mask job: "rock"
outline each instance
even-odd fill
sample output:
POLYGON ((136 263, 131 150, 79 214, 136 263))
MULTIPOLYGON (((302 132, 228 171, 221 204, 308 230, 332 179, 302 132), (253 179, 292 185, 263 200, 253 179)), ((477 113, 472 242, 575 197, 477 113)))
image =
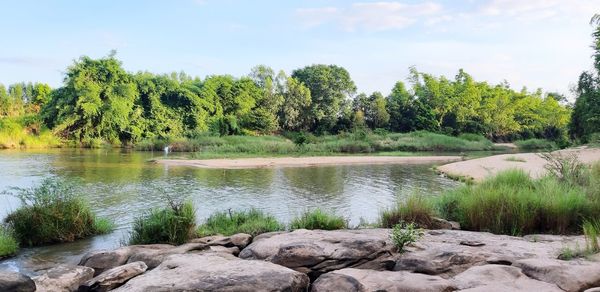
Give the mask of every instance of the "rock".
POLYGON ((430 229, 441 229, 456 230, 460 230, 460 225, 458 222, 450 221, 440 218, 434 217, 432 222, 432 226, 429 226, 430 229))
POLYGON ((231 254, 236 256, 238 255, 240 251, 238 247, 236 246, 231 247, 217 246, 210 246, 209 248, 211 252, 224 253, 226 253, 231 254))
POLYGON ((533 291, 556 292, 564 291, 555 285, 529 278, 518 268, 510 266, 498 265, 484 265, 472 267, 454 278, 454 282, 459 289, 467 291, 533 291))
POLYGON ((381 269, 392 269, 395 260, 390 260, 391 250, 395 249, 389 241, 389 229, 363 229, 361 230, 339 230, 335 231, 313 230, 296 230, 292 232, 282 233, 262 238, 258 237, 240 253, 239 258, 265 260, 306 273, 314 279, 323 273, 350 267, 367 267, 381 269))
POLYGON ((36 290, 36 286, 33 280, 27 276, 23 274, 16 272, 4 271, 0 271, 0 291, 11 292, 31 292, 36 290))
POLYGON ((523 273, 531 278, 546 282, 555 284, 562 289, 566 291, 582 291, 589 288, 600 286, 600 263, 581 260, 564 261, 555 259, 547 259, 531 258, 517 261, 514 265, 522 269, 523 273))
POLYGON ((600 287, 594 287, 596 288, 591 288, 584 291, 585 292, 600 292, 600 287))
POLYGON ((81 285, 78 290, 80 292, 95 291, 102 292, 111 290, 123 284, 132 278, 144 273, 147 269, 147 265, 143 262, 134 262, 122 266, 116 267, 106 271, 81 285))
POLYGON ((454 230, 437 230, 428 232, 414 244, 405 248, 405 252, 400 255, 396 261, 394 270, 401 270, 441 276, 447 278, 451 277, 464 271, 473 266, 487 264, 496 264, 511 265, 518 260, 532 258, 555 258, 560 251, 567 243, 584 245, 584 237, 556 237, 554 241, 548 236, 544 242, 534 242, 525 238, 491 234, 491 233, 454 230))
POLYGON ((430 292, 443 291, 454 291, 456 288, 451 281, 442 278, 438 276, 434 276, 404 272, 380 271, 348 268, 327 273, 322 275, 313 283, 311 291, 315 292, 344 291, 352 292, 353 291, 387 291, 391 292, 398 291, 430 292))
POLYGON ((122 247, 111 251, 105 250, 92 251, 85 254, 80 261, 79 265, 93 268, 96 276, 105 271, 125 264, 128 262, 131 256, 137 253, 157 253, 162 250, 171 249, 175 246, 162 244, 157 244, 155 245, 138 245, 122 247))
POLYGON ((252 240, 252 236, 248 234, 240 233, 228 237, 219 235, 205 237, 194 239, 190 242, 197 243, 201 243, 206 244, 212 246, 221 246, 230 247, 237 246, 240 250, 246 247, 252 240))
POLYGON ((53 268, 41 275, 33 278, 37 288, 37 291, 59 292, 66 291, 64 292, 76 291, 80 285, 93 278, 94 270, 91 268, 82 266, 66 265, 60 265, 53 268))
POLYGON ((306 275, 278 265, 263 261, 242 260, 231 255, 219 253, 207 253, 205 254, 179 254, 171 255, 155 269, 132 279, 124 285, 114 290, 122 292, 163 291, 298 291, 305 291, 310 283, 306 275))

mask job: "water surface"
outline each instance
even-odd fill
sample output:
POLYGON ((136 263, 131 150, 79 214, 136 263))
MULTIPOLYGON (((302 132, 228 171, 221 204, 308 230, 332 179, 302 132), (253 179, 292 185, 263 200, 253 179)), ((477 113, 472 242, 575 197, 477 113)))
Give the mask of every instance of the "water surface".
MULTIPOLYGON (((165 156, 162 152, 137 152, 121 150, 104 150, 61 149, 36 151, 0 151, 0 191, 15 187, 28 187, 36 185, 45 177, 58 177, 77 180, 81 185, 82 194, 91 204, 92 209, 100 215, 114 220, 118 229, 111 234, 70 243, 22 250, 17 257, 0 262, 0 269, 13 269, 29 273, 57 262, 77 262, 84 252, 95 249, 119 247, 120 241, 126 238, 132 221, 149 209, 166 205, 166 197, 191 200, 196 204, 199 223, 215 211, 257 208, 272 214, 285 223, 305 210, 317 207, 335 212, 347 218, 352 225, 356 225, 362 220, 374 223, 380 210, 391 205, 396 199, 418 192, 431 195, 439 194, 442 190, 454 187, 459 183, 438 176, 431 169, 432 165, 356 165, 289 168, 269 168, 225 170, 167 166, 147 162, 152 159, 165 156)), ((0 219, 19 206, 19 200, 9 196, 0 196, 0 219)))

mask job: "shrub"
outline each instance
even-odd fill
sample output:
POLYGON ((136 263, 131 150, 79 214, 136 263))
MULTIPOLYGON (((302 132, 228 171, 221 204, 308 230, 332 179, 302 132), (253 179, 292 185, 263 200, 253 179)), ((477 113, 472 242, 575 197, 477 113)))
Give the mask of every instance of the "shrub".
POLYGON ((561 181, 576 185, 584 185, 588 183, 589 175, 585 172, 587 171, 586 166, 582 164, 574 153, 567 154, 555 153, 543 153, 539 155, 547 161, 545 168, 550 175, 561 181))
POLYGON ((14 255, 15 255, 18 250, 18 244, 17 240, 13 236, 12 232, 5 227, 4 226, 0 226, 0 259, 14 255))
POLYGON ((409 197, 406 201, 399 201, 396 205, 389 209, 383 211, 380 215, 380 221, 379 225, 383 228, 391 228, 403 222, 414 223, 421 227, 429 228, 433 225, 434 209, 430 202, 425 197, 413 195, 409 197))
POLYGON ((134 221, 129 240, 129 245, 148 244, 157 244, 162 243, 178 245, 183 244, 193 237, 196 219, 195 210, 194 205, 190 202, 176 202, 170 201, 168 207, 161 209, 154 209, 150 211, 145 215, 139 217, 134 221))
POLYGON ((398 249, 398 252, 403 252, 406 245, 411 244, 417 241, 423 234, 422 229, 417 228, 414 223, 406 223, 402 222, 394 226, 391 233, 390 238, 395 247, 398 249))
POLYGON ((87 237, 93 235, 112 231, 112 228, 103 223, 102 230, 98 229, 98 220, 87 204, 80 197, 76 192, 73 184, 62 180, 46 179, 38 187, 25 189, 15 188, 16 193, 10 193, 21 200, 22 206, 7 216, 4 222, 14 231, 16 239, 23 245, 32 246, 62 242, 68 242, 87 237))
POLYGON ((347 228, 347 221, 343 217, 333 214, 329 214, 319 209, 314 210, 305 212, 301 216, 294 218, 290 224, 290 229, 294 230, 297 229, 307 229, 311 230, 315 229, 326 230, 334 230, 343 229, 347 228))
POLYGON ((236 211, 218 212, 211 215, 198 229, 198 236, 205 236, 219 234, 227 236, 239 233, 246 233, 255 236, 262 233, 284 230, 285 226, 277 221, 274 216, 268 215, 257 209, 251 209, 247 211, 236 211))
POLYGON ((552 141, 543 139, 530 139, 526 140, 522 140, 516 141, 513 143, 519 148, 525 150, 534 150, 543 149, 548 150, 555 149, 557 148, 556 144, 552 141))

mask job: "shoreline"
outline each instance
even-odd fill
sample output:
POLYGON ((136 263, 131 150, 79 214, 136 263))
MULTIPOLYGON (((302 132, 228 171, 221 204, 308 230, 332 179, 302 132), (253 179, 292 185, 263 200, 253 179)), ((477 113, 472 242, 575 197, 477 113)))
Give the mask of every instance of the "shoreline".
POLYGON ((317 156, 313 157, 283 157, 261 158, 218 159, 158 159, 154 163, 170 166, 183 166, 212 169, 240 169, 259 168, 282 167, 303 167, 324 166, 347 165, 370 165, 393 164, 416 164, 439 163, 447 163, 461 161, 462 156, 317 156))

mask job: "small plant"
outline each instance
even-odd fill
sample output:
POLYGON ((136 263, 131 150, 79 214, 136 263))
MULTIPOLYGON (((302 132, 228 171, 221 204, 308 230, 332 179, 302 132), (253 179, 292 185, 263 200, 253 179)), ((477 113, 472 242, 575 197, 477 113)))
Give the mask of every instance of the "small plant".
POLYGON ((316 210, 306 212, 299 217, 293 219, 290 225, 290 229, 294 230, 297 229, 307 229, 311 230, 315 229, 326 230, 334 230, 343 229, 347 228, 347 221, 343 217, 333 214, 329 214, 325 212, 320 209, 314 209, 316 210))
POLYGON ((17 240, 13 236, 12 232, 5 227, 4 226, 0 226, 0 259, 11 256, 15 255, 18 250, 18 244, 17 240))
POLYGON ((190 202, 175 202, 170 200, 168 207, 161 209, 156 209, 152 210, 147 214, 138 218, 134 221, 133 228, 130 235, 129 242, 130 245, 146 244, 155 244, 162 243, 179 245, 188 241, 194 234, 196 218, 194 205, 190 202))
POLYGON ((24 245, 31 246, 72 241, 93 235, 112 231, 112 224, 105 220, 96 217, 86 202, 81 199, 72 183, 50 178, 43 181, 40 186, 26 189, 18 188, 13 188, 14 193, 7 193, 21 199, 22 206, 7 216, 4 223, 13 231, 17 241, 24 245))
POLYGON ((212 214, 198 229, 197 234, 199 237, 220 234, 226 236, 232 235, 238 233, 246 233, 255 236, 262 233, 284 230, 285 226, 277 221, 277 220, 274 216, 266 214, 259 210, 255 209, 251 209, 247 211, 233 211, 229 210, 224 212, 219 212, 212 214))
POLYGON ((553 153, 541 153, 540 156, 547 161, 545 168, 551 176, 555 177, 561 181, 573 184, 574 185, 583 185, 587 183, 586 178, 588 178, 585 165, 580 162, 576 154, 572 153, 567 154, 553 153))
POLYGON ((599 241, 600 233, 600 221, 584 221, 582 226, 586 241, 586 248, 588 252, 592 254, 600 252, 600 245, 599 241))
POLYGON ((392 232, 390 236, 392 242, 398 250, 399 252, 403 252, 405 246, 416 242, 419 238, 423 236, 423 230, 419 228, 413 223, 407 223, 403 222, 398 224, 393 227, 392 232))

